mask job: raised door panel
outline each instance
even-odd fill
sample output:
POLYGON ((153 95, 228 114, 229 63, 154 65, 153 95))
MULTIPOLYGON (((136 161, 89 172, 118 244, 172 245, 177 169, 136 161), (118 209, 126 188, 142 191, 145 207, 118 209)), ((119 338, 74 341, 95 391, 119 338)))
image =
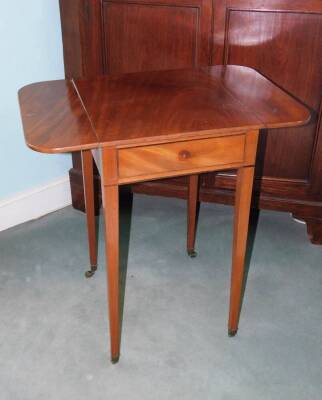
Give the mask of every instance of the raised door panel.
POLYGON ((73 78, 95 76, 103 73, 103 64, 101 14, 101 0, 59 0, 63 42, 64 58, 65 74, 67 78, 73 78))
POLYGON ((305 180, 309 179, 312 153, 315 139, 317 116, 321 99, 322 77, 322 52, 318 50, 322 48, 322 15, 308 14, 289 12, 280 12, 231 10, 229 14, 227 25, 227 34, 225 50, 225 63, 247 65, 255 68, 307 105, 312 110, 313 116, 312 121, 309 125, 299 128, 273 130, 268 133, 266 144, 266 154, 263 172, 265 176, 270 176, 305 180))
MULTIPOLYGON (((224 63, 245 65, 255 68, 306 105, 312 112, 312 120, 306 127, 269 130, 265 139, 265 148, 260 149, 264 159, 262 174, 267 178, 280 179, 294 187, 294 182, 303 182, 302 187, 303 194, 311 183, 312 163, 317 151, 317 124, 321 101, 322 85, 322 1, 307 1, 273 0, 255 1, 227 0, 221 2, 215 19, 214 50, 213 59, 215 63, 224 63)), ((270 190, 274 185, 270 183, 266 188, 270 190)), ((300 188, 296 184, 296 192, 300 188)), ((265 182, 261 188, 265 188, 265 182)))
POLYGON ((208 65, 210 57, 209 45, 211 34, 211 1, 205 1, 182 3, 181 1, 161 2, 152 1, 148 3, 143 2, 105 1, 103 7, 104 42, 105 52, 105 71, 109 73, 121 73, 153 70, 186 68, 201 64, 208 65))

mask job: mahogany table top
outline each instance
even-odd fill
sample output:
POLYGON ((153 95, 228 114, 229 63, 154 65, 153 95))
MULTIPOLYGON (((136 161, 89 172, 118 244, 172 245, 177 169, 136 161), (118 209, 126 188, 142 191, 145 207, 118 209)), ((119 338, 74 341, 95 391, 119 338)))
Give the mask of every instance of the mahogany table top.
POLYGON ((204 137, 254 129, 293 126, 304 124, 310 117, 309 111, 297 101, 253 69, 245 67, 228 65, 207 67, 196 69, 144 72, 113 76, 102 76, 90 79, 64 80, 41 82, 26 86, 19 91, 19 98, 26 142, 33 149, 41 152, 52 153, 75 151, 100 147, 100 146, 127 145, 173 141, 191 137, 204 137))

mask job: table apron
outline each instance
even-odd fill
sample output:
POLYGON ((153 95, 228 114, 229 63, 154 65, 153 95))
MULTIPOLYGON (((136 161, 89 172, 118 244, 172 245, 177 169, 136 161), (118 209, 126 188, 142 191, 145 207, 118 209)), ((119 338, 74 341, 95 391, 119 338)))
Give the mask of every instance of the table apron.
POLYGON ((120 185, 138 182, 199 173, 229 169, 235 169, 244 166, 254 165, 255 161, 258 131, 249 131, 251 132, 240 133, 229 136, 215 137, 203 139, 196 138, 191 140, 176 142, 137 146, 124 148, 102 148, 102 165, 100 169, 103 174, 103 185, 120 185))

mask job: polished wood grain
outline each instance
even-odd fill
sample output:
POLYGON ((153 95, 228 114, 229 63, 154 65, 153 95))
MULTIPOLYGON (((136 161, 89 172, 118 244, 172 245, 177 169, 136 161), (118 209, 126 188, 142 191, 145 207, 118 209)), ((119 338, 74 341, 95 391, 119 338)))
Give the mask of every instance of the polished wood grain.
MULTIPOLYGON (((100 22, 102 21, 101 8, 101 0, 59 0, 63 45, 65 76, 68 79, 88 76, 96 76, 104 73, 104 57, 103 52, 98 50, 103 48, 103 28, 100 22)), ((85 211, 85 202, 82 171, 81 152, 72 152, 72 167, 69 172, 72 197, 72 204, 74 208, 85 211)), ((101 204, 101 199, 100 176, 96 168, 94 168, 95 196, 95 205, 101 204)))
MULTIPOLYGON (((148 2, 139 0, 132 2, 128 1, 74 0, 60 0, 62 32, 64 48, 64 57, 66 78, 90 77, 104 73, 113 73, 182 68, 209 64, 211 53, 212 12, 213 8, 212 0, 152 0, 148 2)), ((72 156, 73 160, 73 167, 70 171, 70 178, 72 194, 73 206, 80 209, 84 209, 84 203, 81 173, 81 162, 79 153, 75 152, 72 156)), ((96 190, 96 197, 100 196, 100 190, 96 190)), ((99 182, 100 178, 97 173, 95 179, 99 182)))
POLYGON ((118 156, 119 180, 123 183, 145 180, 161 178, 166 172, 169 176, 173 175, 184 174, 210 170, 215 166, 224 166, 228 164, 244 163, 245 134, 239 134, 234 136, 177 142, 139 147, 119 149, 118 156))
POLYGON ((67 78, 73 78, 85 76, 95 76, 104 73, 104 57, 103 53, 97 50, 103 47, 103 28, 100 22, 102 19, 102 15, 101 11, 102 7, 101 0, 59 0, 61 19, 62 35, 64 39, 63 43, 65 74, 67 78))
POLYGON ((85 276, 90 278, 94 274, 97 268, 97 242, 96 227, 95 210, 94 187, 94 176, 93 172, 94 162, 92 155, 91 150, 84 150, 81 152, 82 158, 82 165, 84 184, 84 192, 86 213, 88 236, 89 249, 90 263, 90 270, 86 271, 85 276))
POLYGON ((196 64, 198 54, 199 16, 197 7, 178 6, 174 7, 157 4, 137 4, 129 2, 104 2, 103 11, 105 31, 106 66, 109 73, 122 73, 142 71, 190 67, 196 64))
POLYGON ((105 72, 110 73, 120 73, 187 68, 209 64, 210 52, 212 4, 211 0, 152 0, 148 2, 140 0, 134 1, 109 1, 103 2, 103 15, 102 24, 104 31, 104 45, 102 51, 105 56, 105 72))
MULTIPOLYGON (((225 23, 225 44, 221 51, 216 52, 216 60, 234 64, 246 65, 256 69, 301 101, 317 113, 321 104, 322 70, 322 59, 320 51, 322 44, 322 7, 320 2, 320 13, 316 7, 309 13, 303 12, 308 4, 288 1, 279 2, 280 9, 276 11, 277 2, 265 1, 259 7, 256 1, 239 1, 233 0, 226 3, 225 22, 220 19, 220 26, 225 23), (247 46, 248 41, 253 41, 255 45, 247 46)), ((312 123, 302 128, 298 128, 270 131, 267 136, 265 156, 263 162, 263 175, 271 177, 277 177, 285 179, 300 179, 305 181, 309 178, 312 156, 316 132, 316 118, 312 118, 312 123), (290 150, 297 153, 297 157, 287 157, 290 150), (283 133, 282 141, 278 139, 279 133, 283 133)))
POLYGON ((64 50, 65 71, 68 78, 76 78, 82 76, 91 76, 103 73, 121 73, 153 70, 187 68, 203 65, 208 65, 211 55, 211 40, 213 4, 211 0, 140 0, 133 1, 119 0, 108 1, 94 0, 59 0, 64 50))
MULTIPOLYGON (((210 57, 210 49, 212 4, 211 0, 192 0, 188 1, 174 0, 161 2, 157 1, 144 2, 103 2, 96 0, 76 0, 71 2, 67 0, 60 0, 62 30, 64 41, 64 51, 65 71, 67 77, 93 76, 101 73, 142 71, 175 68, 190 67, 201 64, 206 66, 210 57)), ((80 185, 79 172, 80 161, 77 153, 73 153, 73 168, 70 172, 74 206, 79 207, 79 200, 83 202, 82 189, 80 185)))
POLYGON ((98 140, 89 120, 85 109, 75 89, 73 82, 61 80, 57 81, 35 83, 24 87, 19 90, 19 98, 21 114, 25 137, 26 144, 34 150, 41 152, 52 153, 58 153, 86 149, 94 148, 98 146, 98 140))
POLYGON ((75 84, 97 135, 102 145, 134 144, 140 141, 157 141, 166 136, 170 139, 188 138, 190 134, 209 130, 226 131, 252 129, 274 126, 301 125, 309 119, 309 112, 292 98, 254 70, 237 66, 216 66, 205 68, 137 73, 108 77, 104 76, 93 79, 77 79, 75 84), (250 106, 245 103, 244 93, 247 89, 253 95, 249 97, 250 106), (251 101, 257 92, 257 100, 251 101), (243 86, 244 76, 247 80, 243 86))
POLYGON ((309 111, 254 70, 238 66, 216 66, 205 68, 127 74, 115 77, 103 76, 91 79, 80 79, 73 82, 57 81, 32 84, 20 90, 19 95, 22 117, 27 144, 36 150, 46 152, 78 151, 101 146, 121 145, 125 146, 140 143, 154 143, 184 139, 194 137, 196 133, 206 137, 246 130, 304 124, 310 117, 309 111), (247 91, 250 97, 247 101, 247 91))
MULTIPOLYGON (((238 168, 230 305, 229 334, 234 335, 237 330, 242 297, 242 291, 248 223, 259 128, 305 124, 311 114, 306 108, 254 71, 243 67, 232 66, 218 66, 191 70, 138 73, 114 77, 102 77, 72 82, 60 81, 31 85, 20 91, 20 102, 25 133, 29 146, 36 150, 50 152, 76 151, 82 149, 85 190, 87 205, 91 260, 96 261, 96 255, 93 251, 96 240, 94 236, 93 161, 90 148, 100 149, 95 156, 101 172, 105 226, 106 259, 110 328, 111 356, 112 362, 117 362, 120 354, 120 296, 119 249, 119 185, 143 179, 152 179, 209 171, 238 168), (87 140, 89 128, 92 135, 92 141, 87 140), (66 128, 70 130, 67 136, 62 134, 66 128), (258 90, 258 95, 253 91, 254 87, 258 90), (149 112, 154 112, 152 119, 149 112)), ((192 254, 195 238, 198 191, 198 176, 190 177, 191 188, 188 205, 188 250, 192 254)))
MULTIPOLYGON (((260 194, 257 204, 261 207, 285 211, 300 214, 315 233, 310 238, 314 237, 314 243, 322 243, 320 224, 322 212, 321 202, 322 198, 322 166, 320 154, 322 154, 322 131, 318 122, 321 118, 322 92, 322 58, 320 49, 322 48, 322 2, 318 0, 226 0, 217 2, 216 11, 214 15, 214 34, 213 63, 230 63, 246 65, 256 69, 311 109, 312 115, 311 123, 301 127, 284 128, 268 131, 262 139, 259 148, 258 171, 255 180, 255 191, 260 194), (317 221, 312 228, 312 220, 317 221), (290 157, 290 153, 295 155, 290 157)), ((211 180, 207 178, 204 182, 204 187, 213 200, 217 192, 227 189, 235 184, 235 177, 231 174, 211 180)))
MULTIPOLYGON (((283 128, 269 131, 260 141, 255 182, 256 206, 292 213, 299 212, 314 232, 314 243, 322 243, 321 226, 322 202, 322 129, 318 122, 321 117, 321 97, 322 61, 321 54, 322 0, 223 0, 209 1, 175 0, 146 2, 138 0, 134 3, 118 0, 104 3, 105 14, 100 0, 60 0, 66 73, 67 77, 91 76, 110 72, 109 64, 115 73, 133 71, 133 65, 140 70, 171 68, 180 68, 190 60, 194 62, 197 53, 197 65, 232 63, 253 67, 311 108, 312 118, 310 123, 302 127, 283 128), (192 16, 197 10, 199 28, 194 46, 186 39, 194 37, 195 29, 192 16), (167 40, 163 32, 171 32, 171 38, 167 40), (171 42, 178 48, 174 57, 171 42), (163 46, 156 46, 160 37, 163 46), (184 19, 188 25, 180 24, 184 19), (289 157, 290 152, 297 157, 289 157), (180 30, 174 26, 176 22, 180 30)), ((207 174, 201 177, 200 197, 202 201, 221 202, 227 204, 233 204, 236 175, 231 173, 207 174)), ((132 190, 152 194, 185 197, 187 192, 186 179, 138 184, 132 190)), ((73 203, 76 208, 84 208, 80 158, 73 154, 73 167, 70 172, 73 203)))
MULTIPOLYGON (((295 122, 288 123, 294 114, 301 115, 302 106, 297 102, 287 100, 288 95, 267 79, 258 73, 254 74, 254 69, 245 67, 235 66, 228 66, 226 67, 210 67, 209 69, 211 76, 219 79, 226 89, 236 98, 243 103, 247 105, 246 110, 252 110, 258 119, 265 122, 265 127, 270 128, 296 126, 295 122)), ((303 121, 303 114, 299 120, 299 126, 303 121)))

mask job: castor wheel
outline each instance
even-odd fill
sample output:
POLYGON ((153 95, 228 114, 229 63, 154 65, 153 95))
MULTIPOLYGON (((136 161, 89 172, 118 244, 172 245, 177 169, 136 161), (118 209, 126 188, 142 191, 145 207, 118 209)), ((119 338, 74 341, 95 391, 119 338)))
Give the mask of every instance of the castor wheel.
POLYGON ((92 277, 94 275, 96 270, 97 270, 97 266, 91 266, 91 269, 85 272, 85 277, 88 278, 92 277))
POLYGON ((194 250, 187 250, 188 256, 192 258, 195 258, 197 256, 197 252, 194 250))
POLYGON ((115 357, 112 357, 111 359, 111 363, 114 364, 118 363, 120 355, 119 357, 119 355, 115 357))
POLYGON ((228 332, 228 336, 230 337, 234 337, 237 333, 237 329, 235 330, 230 330, 229 328, 228 332))

